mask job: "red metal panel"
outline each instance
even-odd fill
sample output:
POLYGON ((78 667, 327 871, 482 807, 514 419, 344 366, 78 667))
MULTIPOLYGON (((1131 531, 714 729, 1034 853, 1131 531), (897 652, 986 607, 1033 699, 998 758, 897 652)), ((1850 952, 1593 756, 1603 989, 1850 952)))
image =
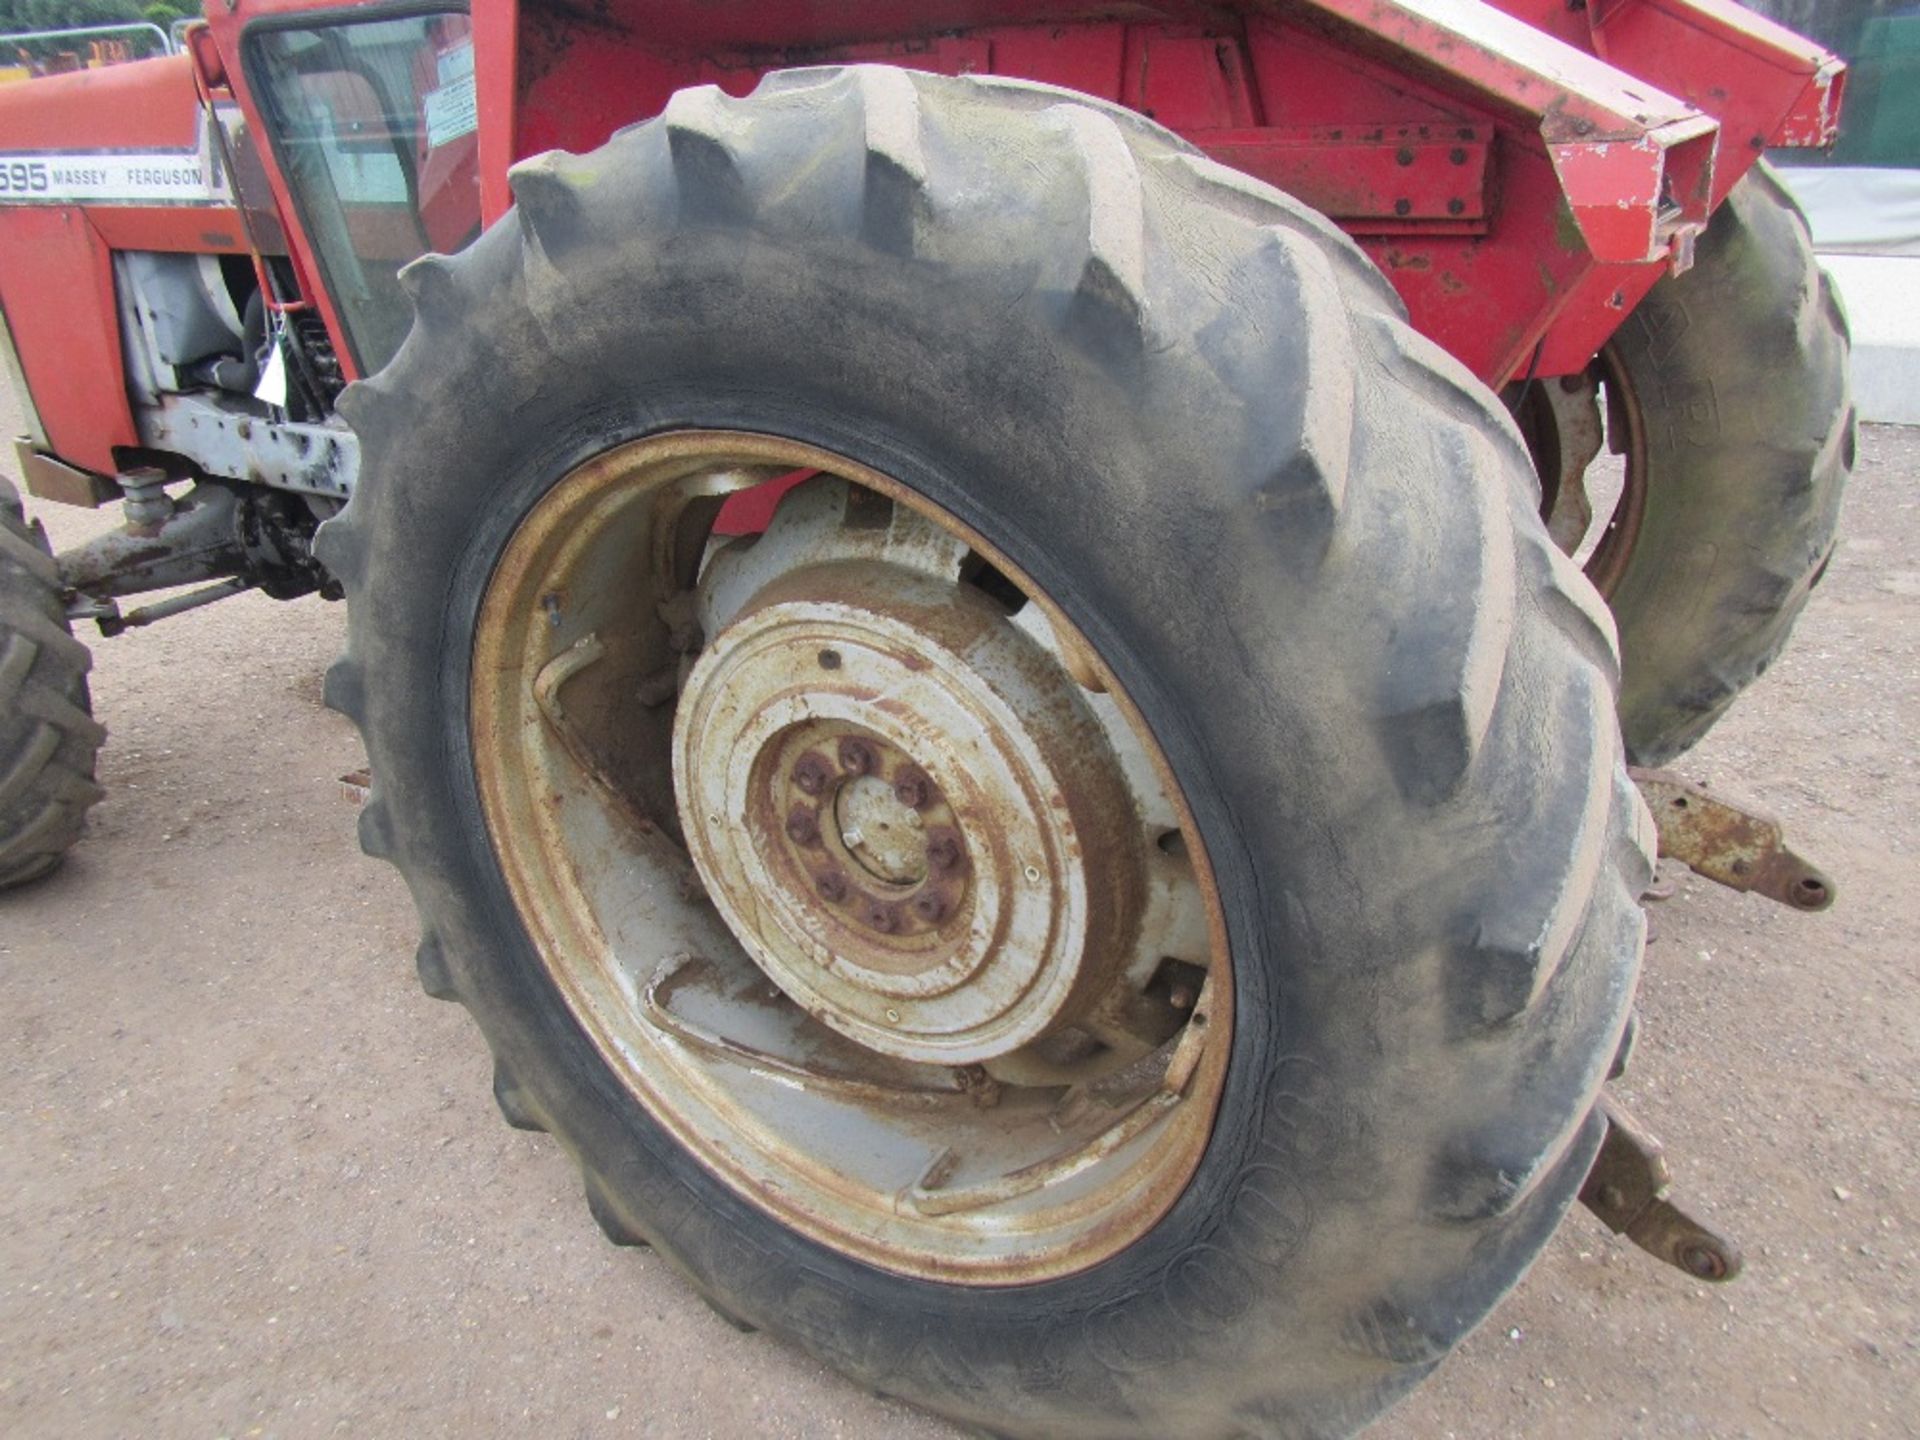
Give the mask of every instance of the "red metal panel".
MULTIPOLYGON (((1121 15, 1163 25, 1216 25, 1237 6, 1196 0, 1153 0, 1149 3, 1114 4, 1107 0, 760 0, 717 3, 713 0, 595 0, 594 4, 542 3, 539 24, 563 23, 568 14, 583 16, 603 36, 628 31, 646 47, 662 53, 756 55, 768 69, 829 47, 889 38, 929 37, 1009 25, 1063 26, 1121 15)), ((243 0, 251 6, 297 7, 302 0, 243 0)))
POLYGON ((1229 129, 1259 125, 1261 119, 1253 95, 1252 76, 1239 38, 1214 34, 1171 34, 1135 26, 1122 100, 1145 115, 1183 134, 1198 130, 1229 129))
POLYGON ((473 7, 471 17, 475 50, 475 78, 479 118, 478 135, 482 222, 490 226, 510 208, 512 201, 506 173, 515 159, 514 142, 518 129, 519 78, 519 0, 491 0, 473 7))
POLYGON ((198 141, 197 101, 189 58, 182 55, 45 77, 0 88, 0 149, 31 151, 71 151, 193 149, 198 141))
POLYGON ((175 207, 93 206, 84 208, 87 219, 102 241, 115 251, 140 250, 186 253, 247 253, 247 243, 238 210, 224 207, 175 207))
POLYGON ((138 443, 126 390, 110 251, 78 207, 0 207, 0 298, 30 392, 53 452, 71 464, 109 474, 118 470, 112 447, 138 443))
MULTIPOLYGON (((991 42, 981 35, 883 41, 835 47, 829 58, 838 63, 884 63, 949 76, 995 73, 991 42)), ((755 67, 717 64, 702 69, 702 75, 739 94, 751 89, 761 72, 755 67)))
POLYGON ((1725 164, 1714 194, 1716 203, 1770 143, 1828 145, 1837 133, 1840 66, 1823 49, 1743 8, 1720 0, 1612 0, 1589 9, 1594 51, 1610 63, 1676 94, 1723 124, 1725 164))
POLYGON ((985 29, 977 33, 992 46, 995 72, 1061 86, 1104 99, 1118 99, 1125 53, 1126 26, 1115 23, 1011 26, 985 29))
MULTIPOLYGON (((601 0, 592 7, 505 0, 476 6, 476 48, 482 88, 482 190, 489 219, 504 209, 509 159, 555 145, 589 149, 621 125, 657 112, 675 88, 708 80, 743 94, 766 68, 868 57, 954 73, 979 70, 1047 81, 1138 106, 1248 170, 1284 185, 1359 232, 1406 297, 1418 326, 1494 383, 1527 366, 1579 368, 1671 259, 1681 261, 1710 204, 1752 160, 1754 136, 1816 137, 1831 125, 1837 72, 1828 56, 1717 0, 1497 0, 1224 0, 1165 0, 1121 25, 1063 0, 767 0, 749 7, 702 0, 601 0), (1474 131, 1466 163, 1416 144, 1412 165, 1377 144, 1343 145, 1355 131, 1418 135, 1418 126, 1474 131), (1715 116, 1742 142, 1716 159, 1715 116)), ((228 43, 247 17, 315 8, 315 0, 240 0, 221 26, 228 43)))
MULTIPOLYGON (((632 35, 606 29, 565 12, 551 11, 524 20, 518 35, 519 100, 511 158, 515 159, 557 148, 583 152, 596 146, 623 125, 659 112, 675 89, 702 82, 700 59, 690 56, 670 56, 642 45, 632 35)), ((739 72, 748 90, 757 79, 756 70, 739 72)), ((483 145, 491 116, 481 114, 483 145)), ((477 50, 476 63, 485 63, 477 50)))
POLYGON ((1356 234, 1477 234, 1486 232, 1490 215, 1487 187, 1493 128, 1487 125, 1418 125, 1388 126, 1263 127, 1238 130, 1196 129, 1186 137, 1216 158, 1304 200, 1356 234))
POLYGON ((1558 181, 1544 157, 1515 150, 1506 155, 1502 172, 1499 228, 1490 237, 1447 237, 1420 234, 1394 237, 1359 236, 1359 242, 1400 292, 1418 329, 1440 341, 1480 376, 1497 381, 1526 370, 1546 328, 1561 316, 1581 280, 1595 268, 1592 256, 1579 241, 1561 204, 1558 181))

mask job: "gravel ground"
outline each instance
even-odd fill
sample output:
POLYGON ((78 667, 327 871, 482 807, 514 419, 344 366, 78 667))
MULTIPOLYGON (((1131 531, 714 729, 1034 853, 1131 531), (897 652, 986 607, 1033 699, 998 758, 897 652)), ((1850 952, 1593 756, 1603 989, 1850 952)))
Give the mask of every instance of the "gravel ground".
MULTIPOLYGON (((354 734, 319 704, 321 676, 343 633, 339 607, 242 598, 97 647, 96 709, 113 731, 101 763, 108 796, 72 861, 50 881, 0 902, 0 1432, 19 1437, 441 1435, 937 1437, 956 1431, 856 1390, 795 1351, 720 1323, 656 1255, 609 1247, 586 1217, 572 1164, 548 1138, 508 1130, 493 1109, 485 1051, 460 1010, 427 1000, 412 977, 413 911, 395 874, 360 857, 335 777, 363 762, 354 734)), ((1767 802, 1843 886, 1836 909, 1810 918, 1690 880, 1655 910, 1637 1062, 1619 1090, 1668 1143, 1684 1189, 1746 1246, 1746 1277, 1712 1290, 1657 1265, 1576 1210, 1532 1273, 1432 1381, 1372 1432, 1379 1436, 1920 1436, 1920 979, 1915 976, 1920 704, 1920 431, 1869 430, 1841 550, 1788 655, 1681 768, 1767 802)), ((59 544, 83 539, 104 518, 39 505, 59 544)))

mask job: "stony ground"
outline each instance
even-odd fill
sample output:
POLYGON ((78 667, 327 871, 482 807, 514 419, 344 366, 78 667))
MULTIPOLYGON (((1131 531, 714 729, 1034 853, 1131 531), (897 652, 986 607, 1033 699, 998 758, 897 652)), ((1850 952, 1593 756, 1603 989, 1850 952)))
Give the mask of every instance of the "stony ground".
MULTIPOLYGON (((413 912, 394 873, 361 858, 334 778, 362 762, 355 736, 319 703, 321 673, 342 635, 339 608, 243 598, 98 647, 95 702, 113 732, 101 764, 109 796, 73 861, 51 882, 0 902, 0 1433, 23 1437, 438 1435, 940 1437, 946 1426, 864 1395, 789 1348, 726 1328, 653 1254, 614 1251, 586 1218, 572 1165, 550 1140, 507 1130, 494 1111, 484 1050, 459 1009, 427 1000, 412 977, 413 912)), ((1920 1436, 1920 866, 1920 502, 1920 430, 1867 432, 1840 555, 1787 656, 1683 768, 1767 801, 1844 887, 1833 912, 1809 918, 1695 882, 1658 907, 1643 991, 1643 1041, 1624 1096, 1666 1139, 1683 1184, 1747 1248, 1747 1276, 1713 1290, 1659 1267, 1576 1210, 1531 1275, 1431 1382, 1373 1432, 1382 1437, 1920 1436)), ((100 519, 40 505, 59 542, 73 543, 100 519)))

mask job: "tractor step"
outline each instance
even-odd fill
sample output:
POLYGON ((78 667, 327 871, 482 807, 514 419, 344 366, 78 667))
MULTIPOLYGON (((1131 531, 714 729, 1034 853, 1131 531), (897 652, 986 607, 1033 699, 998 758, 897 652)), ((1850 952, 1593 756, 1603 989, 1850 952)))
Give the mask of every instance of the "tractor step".
POLYGON ((1810 912, 1828 909, 1836 895, 1836 885, 1825 872, 1793 851, 1786 843, 1781 823, 1760 809, 1745 807, 1667 770, 1631 768, 1630 772, 1652 813, 1658 834, 1660 855, 1681 861, 1697 874, 1737 891, 1755 893, 1798 910, 1810 912))

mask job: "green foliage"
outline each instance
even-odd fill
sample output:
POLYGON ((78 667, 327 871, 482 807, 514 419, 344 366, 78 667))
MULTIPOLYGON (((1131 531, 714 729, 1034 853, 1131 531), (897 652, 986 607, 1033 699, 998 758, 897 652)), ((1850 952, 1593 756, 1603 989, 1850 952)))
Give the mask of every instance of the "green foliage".
MULTIPOLYGON (((0 0, 0 34, 133 22, 150 21, 164 29, 185 12, 174 4, 144 3, 140 0, 0 0)), ((149 33, 131 32, 124 37, 137 55, 159 50, 159 42, 149 33)), ((85 41, 40 42, 27 48, 42 59, 62 49, 75 50, 84 46, 85 41)), ((7 45, 9 52, 19 47, 7 45)))

